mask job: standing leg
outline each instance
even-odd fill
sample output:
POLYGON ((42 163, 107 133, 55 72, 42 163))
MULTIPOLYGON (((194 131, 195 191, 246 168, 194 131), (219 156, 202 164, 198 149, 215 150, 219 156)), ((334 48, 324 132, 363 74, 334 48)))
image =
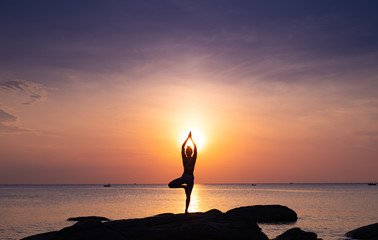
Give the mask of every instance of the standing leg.
POLYGON ((193 183, 189 184, 183 189, 185 189, 186 197, 186 203, 185 214, 188 214, 188 209, 190 202, 191 198, 191 194, 193 187, 193 183))

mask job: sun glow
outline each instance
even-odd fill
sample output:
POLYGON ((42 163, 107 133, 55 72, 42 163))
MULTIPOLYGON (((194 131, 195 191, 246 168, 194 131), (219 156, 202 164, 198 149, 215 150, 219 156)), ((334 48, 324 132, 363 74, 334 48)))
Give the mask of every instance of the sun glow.
MULTIPOLYGON (((181 133, 180 138, 180 146, 186 139, 190 131, 192 132, 192 138, 195 143, 197 146, 198 151, 200 151, 205 145, 206 140, 205 136, 200 130, 193 128, 189 128, 187 129, 181 133)), ((190 147, 194 148, 193 144, 191 140, 188 140, 186 146, 190 146, 190 147)))

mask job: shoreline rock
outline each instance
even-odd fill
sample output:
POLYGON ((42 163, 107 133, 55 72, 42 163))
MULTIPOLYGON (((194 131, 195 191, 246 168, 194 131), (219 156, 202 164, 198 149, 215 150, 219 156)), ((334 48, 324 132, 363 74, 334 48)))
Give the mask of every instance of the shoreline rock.
POLYGON ((285 206, 277 205, 257 205, 253 206, 241 207, 230 210, 226 212, 227 215, 238 216, 242 216, 249 219, 250 221, 254 221, 260 223, 289 223, 297 221, 297 216, 296 212, 289 208, 285 206))
POLYGON ((106 240, 136 239, 141 240, 153 239, 162 240, 178 239, 183 240, 196 239, 223 240, 240 239, 269 240, 267 236, 262 232, 256 222, 272 223, 283 222, 293 222, 297 220, 297 216, 294 211, 284 206, 276 205, 259 205, 236 208, 223 213, 216 209, 211 210, 203 213, 177 214, 167 213, 145 218, 107 221, 104 217, 86 217, 70 218, 70 221, 78 221, 73 225, 56 231, 34 235, 23 239, 24 240, 83 240, 87 239, 106 240))
POLYGON ((306 232, 302 230, 299 228, 293 228, 288 230, 282 234, 278 236, 274 239, 272 240, 322 240, 317 238, 317 234, 312 232, 306 232))
POLYGON ((374 223, 376 224, 372 224, 364 226, 358 228, 348 232, 347 234, 346 232, 346 236, 353 239, 370 240, 378 240, 378 223, 374 223))

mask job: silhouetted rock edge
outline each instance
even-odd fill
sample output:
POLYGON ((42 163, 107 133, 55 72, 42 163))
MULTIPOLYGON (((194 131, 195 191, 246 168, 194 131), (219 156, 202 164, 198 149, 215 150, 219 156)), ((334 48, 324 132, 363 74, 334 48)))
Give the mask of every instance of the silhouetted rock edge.
POLYGON ((268 240, 268 238, 261 230, 256 222, 272 223, 283 222, 292 222, 297 220, 297 216, 295 212, 287 207, 278 205, 260 205, 256 206, 249 206, 232 209, 224 213, 216 209, 211 210, 204 213, 177 214, 165 213, 150 217, 136 219, 116 220, 110 221, 106 218, 94 216, 84 217, 69 218, 68 221, 79 221, 73 225, 54 232, 44 233, 24 238, 24 240, 76 240, 95 239, 100 240, 136 239, 140 240, 149 239, 162 239, 166 240, 175 239, 185 240, 194 239, 209 239, 220 240, 243 239, 268 240))
POLYGON ((346 232, 346 236, 352 238, 352 239, 371 240, 378 240, 378 223, 374 223, 369 225, 363 226, 348 232, 347 234, 346 232))

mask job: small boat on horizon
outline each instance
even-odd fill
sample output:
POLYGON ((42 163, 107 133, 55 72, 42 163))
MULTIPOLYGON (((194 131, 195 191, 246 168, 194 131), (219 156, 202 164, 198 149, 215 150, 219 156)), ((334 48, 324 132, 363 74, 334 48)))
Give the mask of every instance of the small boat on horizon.
POLYGON ((256 186, 256 184, 251 184, 251 186, 256 186))
POLYGON ((107 187, 111 187, 111 185, 109 184, 105 184, 102 186, 107 187))
POLYGON ((375 186, 376 184, 377 183, 369 182, 368 185, 375 186))

